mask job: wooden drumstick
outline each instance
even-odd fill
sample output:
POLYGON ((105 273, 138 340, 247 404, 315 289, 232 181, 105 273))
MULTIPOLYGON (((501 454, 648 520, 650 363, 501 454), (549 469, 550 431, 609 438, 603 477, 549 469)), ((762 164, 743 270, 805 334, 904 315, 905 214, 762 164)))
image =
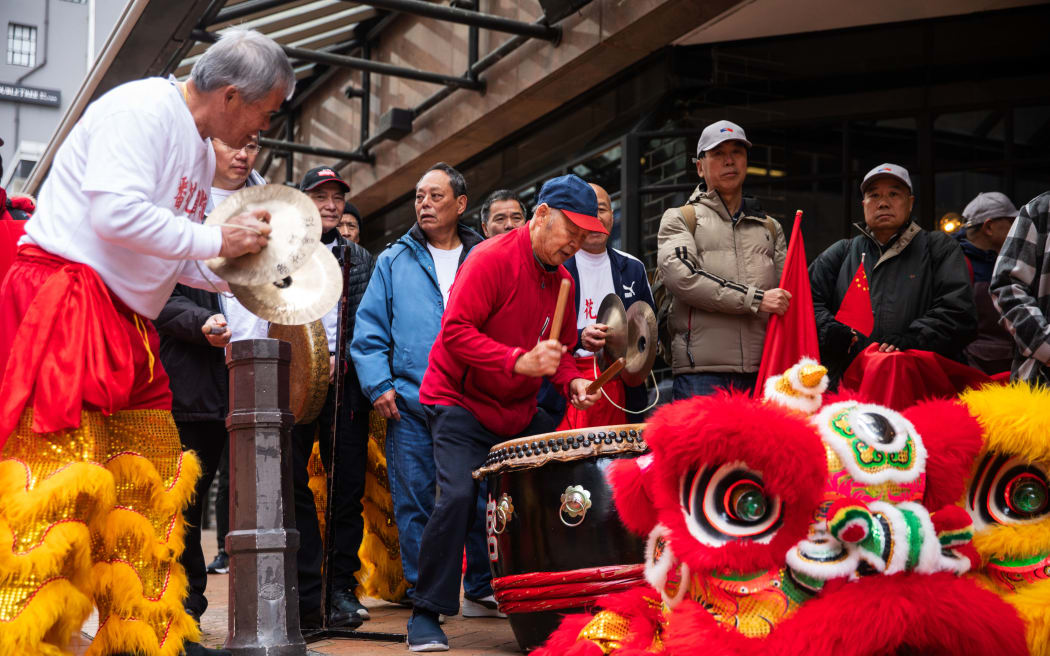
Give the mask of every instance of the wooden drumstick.
POLYGON ((571 284, 568 278, 563 278, 561 281, 554 317, 549 335, 551 339, 560 340, 560 333, 571 284))
POLYGON ((587 395, 592 395, 596 393, 607 383, 613 378, 618 375, 625 365, 625 358, 619 358, 611 365, 594 381, 589 385, 586 391, 587 395))

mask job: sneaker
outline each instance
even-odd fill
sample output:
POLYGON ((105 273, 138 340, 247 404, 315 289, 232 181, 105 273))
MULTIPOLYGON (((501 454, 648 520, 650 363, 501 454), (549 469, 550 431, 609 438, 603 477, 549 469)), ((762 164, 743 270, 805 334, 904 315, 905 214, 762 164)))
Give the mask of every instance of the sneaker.
POLYGON ((353 591, 348 589, 335 592, 332 597, 329 618, 329 626, 338 627, 349 626, 354 629, 370 617, 368 610, 360 603, 353 591))
POLYGON ((508 616, 499 610, 497 603, 492 594, 485 597, 476 599, 465 597, 462 604, 462 616, 466 618, 475 618, 490 617, 505 618, 508 616))
POLYGON ((229 571, 229 557, 225 551, 220 550, 212 562, 208 565, 206 570, 208 574, 227 574, 229 571))
POLYGON ((406 641, 410 651, 415 652, 448 651, 449 647, 447 638, 437 621, 437 614, 417 608, 413 613, 408 623, 406 641))

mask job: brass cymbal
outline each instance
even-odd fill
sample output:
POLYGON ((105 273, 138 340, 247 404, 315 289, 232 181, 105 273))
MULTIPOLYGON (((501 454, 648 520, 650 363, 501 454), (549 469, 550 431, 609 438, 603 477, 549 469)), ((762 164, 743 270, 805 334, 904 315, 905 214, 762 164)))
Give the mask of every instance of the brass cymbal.
POLYGON ((621 378, 625 385, 632 386, 643 384, 647 379, 655 361, 658 339, 656 315, 647 302, 637 301, 632 304, 626 313, 627 323, 625 366, 621 374, 621 378))
POLYGON ((259 253, 242 255, 236 258, 215 257, 206 261, 207 266, 220 277, 233 285, 259 285, 284 278, 298 269, 310 258, 314 245, 320 241, 322 229, 320 215, 312 200, 300 191, 283 185, 268 184, 244 188, 226 198, 205 220, 205 225, 222 225, 231 218, 244 212, 259 209, 269 211, 272 231, 267 245, 259 253))
POLYGON ((322 318, 339 300, 342 289, 342 279, 341 270, 335 257, 321 241, 316 241, 309 257, 294 273, 274 282, 267 282, 261 285, 244 286, 230 283, 230 289, 242 304, 254 314, 273 323, 291 325, 307 323, 322 318))
POLYGON ((329 355, 327 338, 323 324, 319 319, 302 325, 283 325, 271 323, 268 330, 269 337, 288 342, 291 346, 291 354, 289 384, 289 407, 298 425, 312 422, 322 410, 329 385, 329 355))
POLYGON ((603 298, 598 310, 596 323, 606 324, 608 328, 604 347, 599 354, 599 366, 603 369, 615 362, 618 358, 625 357, 627 352, 627 316, 622 300, 614 293, 610 293, 603 298))

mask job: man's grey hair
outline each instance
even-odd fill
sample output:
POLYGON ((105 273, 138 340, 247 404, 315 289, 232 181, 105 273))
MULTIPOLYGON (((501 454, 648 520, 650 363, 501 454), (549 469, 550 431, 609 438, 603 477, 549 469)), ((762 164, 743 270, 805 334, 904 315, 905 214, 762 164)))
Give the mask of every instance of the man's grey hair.
POLYGON ((209 92, 230 85, 234 86, 243 96, 246 102, 253 103, 263 99, 275 88, 281 89, 285 98, 290 98, 295 88, 295 77, 290 61, 279 45, 268 37, 256 31, 242 28, 234 28, 222 34, 217 42, 209 47, 195 63, 189 77, 200 91, 209 92))

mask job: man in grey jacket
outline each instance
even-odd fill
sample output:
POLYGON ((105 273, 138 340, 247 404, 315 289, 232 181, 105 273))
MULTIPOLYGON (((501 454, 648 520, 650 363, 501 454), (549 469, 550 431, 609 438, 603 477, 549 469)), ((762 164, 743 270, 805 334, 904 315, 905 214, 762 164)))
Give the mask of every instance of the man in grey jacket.
POLYGON ((751 390, 756 383, 769 313, 783 314, 789 307, 791 293, 777 287, 786 257, 786 241, 780 223, 763 213, 756 200, 742 195, 750 143, 741 127, 723 119, 704 128, 697 146, 697 171, 702 180, 685 206, 665 211, 658 233, 658 264, 663 281, 673 297, 669 325, 672 336, 673 399, 677 400, 712 393, 719 389, 751 390))

